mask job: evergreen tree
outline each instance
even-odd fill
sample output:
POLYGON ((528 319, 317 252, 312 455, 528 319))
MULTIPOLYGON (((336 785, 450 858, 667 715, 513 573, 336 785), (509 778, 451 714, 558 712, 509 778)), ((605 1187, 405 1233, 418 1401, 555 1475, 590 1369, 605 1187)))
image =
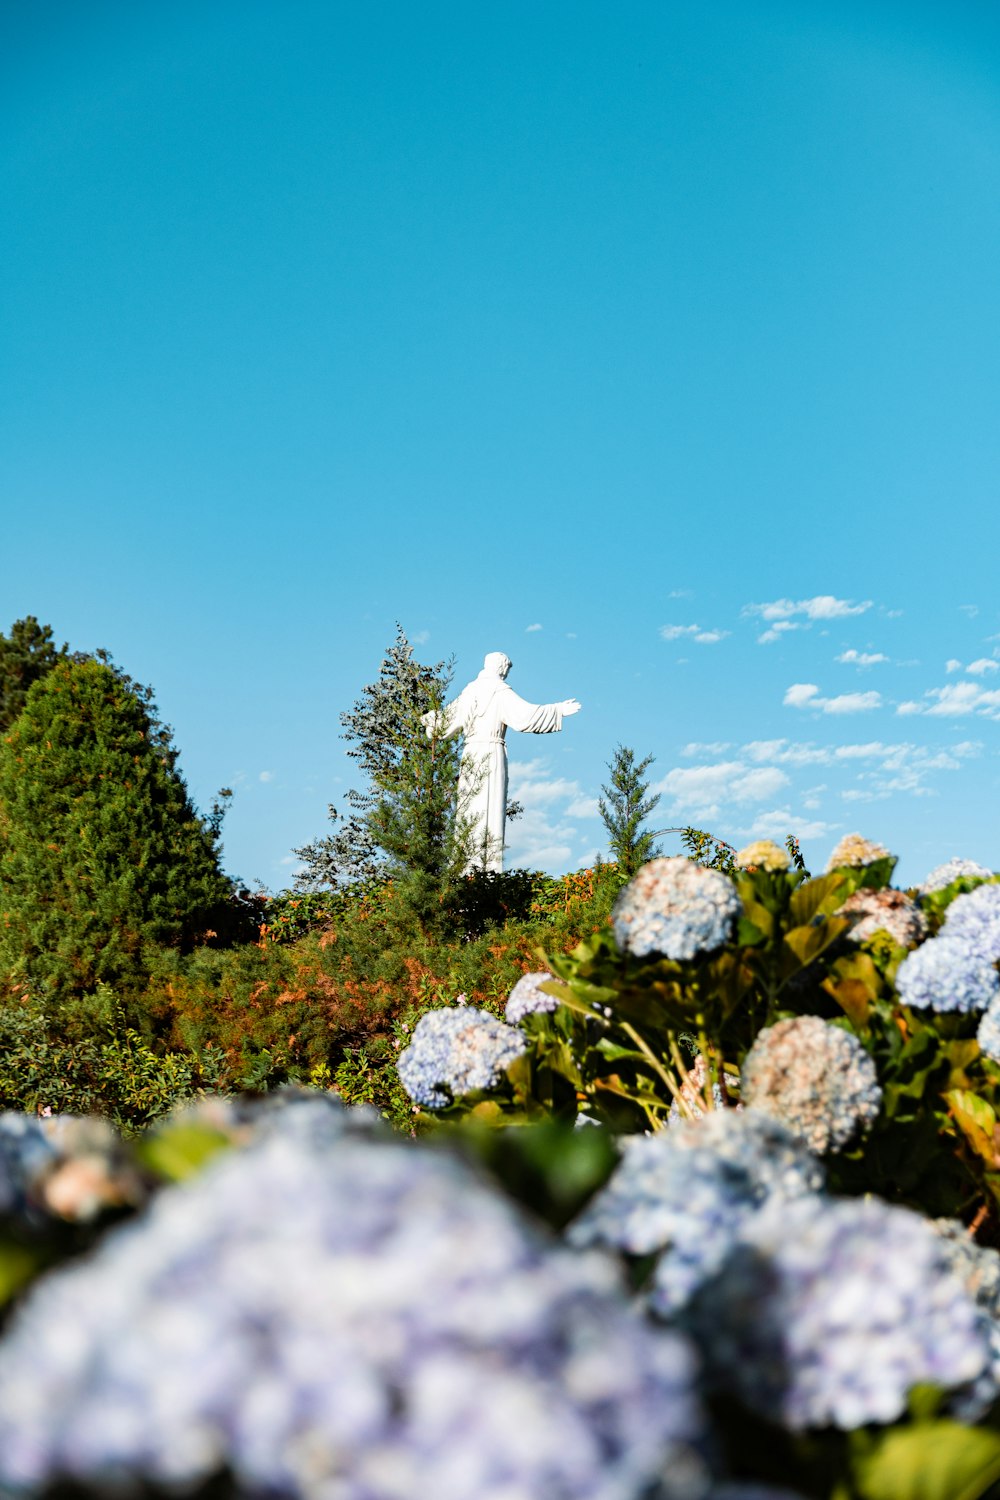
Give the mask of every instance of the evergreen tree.
POLYGON ((9 637, 0 634, 0 735, 11 726, 23 709, 29 689, 67 655, 67 646, 56 649, 51 626, 41 626, 35 616, 29 615, 12 624, 9 637))
POLYGON ((233 890, 219 866, 218 819, 205 821, 196 813, 176 764, 177 754, 146 690, 144 700, 107 661, 63 659, 30 689, 20 716, 0 739, 0 964, 9 973, 22 974, 49 997, 59 1000, 89 992, 101 981, 128 991, 140 986, 144 977, 143 950, 151 943, 187 948, 224 918, 233 890))
POLYGON ((654 810, 660 799, 659 793, 647 798, 649 782, 643 778, 654 758, 650 754, 636 764, 634 750, 618 744, 608 768, 611 774, 610 785, 602 787, 603 797, 599 799, 599 810, 607 832, 611 850, 623 880, 631 879, 641 866, 656 855, 655 833, 642 828, 643 820, 654 810))
POLYGON ((397 624, 396 638, 383 658, 378 679, 365 687, 352 708, 340 714, 344 736, 352 745, 347 754, 358 763, 364 780, 363 787, 346 792, 347 815, 343 818, 332 804, 328 811, 336 832, 293 851, 305 863, 295 882, 300 888, 315 890, 366 880, 384 872, 387 858, 397 857, 381 844, 372 820, 377 806, 406 784, 413 771, 413 746, 420 743, 414 729, 421 715, 442 700, 448 679, 448 665, 443 661, 427 666, 417 662, 403 628, 397 624))

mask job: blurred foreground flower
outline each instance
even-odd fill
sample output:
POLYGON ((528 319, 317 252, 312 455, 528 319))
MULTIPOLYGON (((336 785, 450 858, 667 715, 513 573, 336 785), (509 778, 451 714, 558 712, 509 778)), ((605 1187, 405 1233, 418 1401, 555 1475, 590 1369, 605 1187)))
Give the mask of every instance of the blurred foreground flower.
POLYGON ((942 937, 960 941, 972 952, 992 963, 1000 959, 1000 884, 990 883, 979 886, 976 890, 958 896, 949 906, 941 932, 942 937))
POLYGON ((609 1181, 567 1231, 570 1242, 580 1246, 599 1245, 613 1247, 634 1256, 658 1255, 649 1301, 658 1312, 669 1317, 684 1307, 697 1289, 718 1271, 734 1242, 741 1224, 771 1196, 790 1198, 814 1191, 823 1184, 823 1168, 781 1125, 751 1111, 714 1110, 697 1120, 648 1136, 624 1138, 624 1158, 609 1181))
POLYGON ((888 887, 880 890, 863 889, 856 892, 843 903, 837 914, 854 918, 854 924, 845 936, 854 944, 861 944, 872 939, 878 931, 884 931, 901 947, 912 947, 923 941, 927 933, 927 920, 914 901, 903 892, 888 887))
POLYGON ((704 1470, 691 1445, 702 1435, 689 1348, 681 1337, 643 1325, 623 1299, 610 1261, 556 1247, 468 1167, 441 1151, 346 1131, 320 1100, 281 1111, 248 1148, 223 1153, 197 1178, 162 1192, 144 1217, 110 1233, 89 1261, 52 1274, 34 1288, 0 1347, 0 1493, 31 1496, 62 1480, 121 1492, 145 1484, 187 1490, 228 1469, 239 1493, 345 1500, 409 1500, 417 1493, 443 1500, 500 1500, 533 1495, 572 1500, 688 1500, 704 1493, 704 1470))
POLYGON ((837 1200, 817 1196, 770 1204, 746 1221, 720 1275, 696 1299, 692 1321, 713 1378, 763 1416, 793 1430, 833 1426, 849 1430, 870 1423, 890 1423, 902 1415, 910 1388, 924 1382, 951 1390, 975 1381, 990 1365, 989 1343, 980 1317, 931 1225, 917 1214, 875 1199, 837 1200))
POLYGON ((680 856, 651 859, 619 894, 611 914, 617 944, 625 952, 638 957, 661 956, 674 960, 687 960, 720 947, 730 937, 744 906, 730 878, 680 856))

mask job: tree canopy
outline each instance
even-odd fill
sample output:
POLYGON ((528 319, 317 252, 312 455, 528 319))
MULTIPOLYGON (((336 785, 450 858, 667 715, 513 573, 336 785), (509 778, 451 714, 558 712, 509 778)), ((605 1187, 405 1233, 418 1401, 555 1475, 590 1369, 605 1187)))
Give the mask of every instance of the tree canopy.
POLYGON ((150 700, 105 661, 63 657, 29 688, 21 713, 0 738, 0 961, 8 973, 19 973, 54 999, 87 993, 101 981, 126 988, 141 981, 146 945, 190 946, 223 918, 233 890, 219 863, 218 821, 199 817, 176 765, 177 753, 150 700))

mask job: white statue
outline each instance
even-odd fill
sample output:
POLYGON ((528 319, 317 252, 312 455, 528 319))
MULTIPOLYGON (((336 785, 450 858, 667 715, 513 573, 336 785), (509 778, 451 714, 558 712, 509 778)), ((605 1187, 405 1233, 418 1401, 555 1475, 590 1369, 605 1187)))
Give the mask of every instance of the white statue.
POLYGON ((462 814, 472 826, 472 854, 467 869, 480 868, 502 872, 508 784, 508 766, 504 735, 508 727, 527 733, 548 733, 561 731, 563 719, 578 712, 581 706, 575 698, 551 705, 531 705, 519 697, 505 682, 512 663, 502 652, 487 653, 483 669, 442 712, 443 724, 434 712, 422 716, 428 735, 443 733, 447 738, 461 732, 464 738, 459 788, 459 800, 462 814))

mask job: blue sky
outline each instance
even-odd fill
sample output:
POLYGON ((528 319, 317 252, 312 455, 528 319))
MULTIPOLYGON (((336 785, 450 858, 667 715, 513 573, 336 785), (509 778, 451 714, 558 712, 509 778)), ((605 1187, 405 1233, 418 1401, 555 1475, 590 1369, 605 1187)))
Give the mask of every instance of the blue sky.
POLYGON ((279 889, 351 779, 337 718, 374 674, 399 620, 427 659, 455 656, 458 686, 497 648, 513 658, 512 686, 536 703, 575 694, 585 706, 558 737, 511 737, 512 786, 527 806, 510 857, 557 872, 590 860, 603 839, 594 803, 617 741, 654 756, 661 826, 695 822, 732 841, 795 830, 818 868, 840 834, 858 829, 899 851, 904 881, 955 853, 999 864, 1000 602, 996 584, 1000 505, 1000 11, 990 3, 553 3, 381 5, 42 1, 5 7, 0 22, 0 271, 0 501, 3 511, 0 629, 32 612, 78 649, 102 645, 156 691, 201 806, 224 784, 237 791, 225 832, 229 868, 279 889))

